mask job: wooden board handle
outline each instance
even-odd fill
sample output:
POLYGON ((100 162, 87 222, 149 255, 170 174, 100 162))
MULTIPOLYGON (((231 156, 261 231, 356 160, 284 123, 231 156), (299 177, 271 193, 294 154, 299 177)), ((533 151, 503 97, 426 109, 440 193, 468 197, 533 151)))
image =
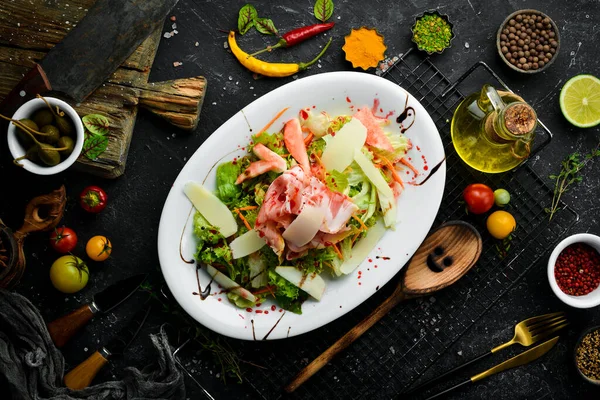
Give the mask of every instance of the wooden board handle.
POLYGON ((52 90, 45 73, 40 65, 36 64, 21 80, 11 91, 4 100, 0 104, 0 113, 11 118, 15 111, 25 102, 36 96, 36 94, 41 94, 52 90))
POLYGON ((65 375, 64 380, 65 385, 71 389, 78 390, 85 388, 90 385, 90 384, 99 371, 109 361, 96 350, 90 357, 70 371, 65 375))
POLYGON ((184 130, 193 130, 197 127, 199 116, 204 99, 206 87, 206 79, 200 76, 196 77, 152 83, 135 84, 139 100, 139 105, 166 120, 173 125, 184 130))
POLYGON ((89 305, 85 305, 72 312, 51 322, 47 325, 50 336, 57 347, 59 348, 65 345, 68 340, 85 325, 90 321, 94 314, 89 305))
POLYGON ((337 354, 346 348, 370 328, 399 303, 406 299, 401 290, 397 290, 358 324, 343 336, 325 351, 299 372, 296 376, 284 389, 287 393, 291 393, 310 378, 324 366, 337 354))

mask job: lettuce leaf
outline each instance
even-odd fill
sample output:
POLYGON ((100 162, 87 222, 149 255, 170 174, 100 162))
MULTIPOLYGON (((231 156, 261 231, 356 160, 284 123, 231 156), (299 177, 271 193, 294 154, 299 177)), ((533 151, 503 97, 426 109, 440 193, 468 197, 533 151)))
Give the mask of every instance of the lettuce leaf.
POLYGON ((349 185, 347 176, 344 174, 333 169, 326 177, 325 182, 328 188, 335 192, 339 192, 341 193, 348 194, 349 190, 349 185))
POLYGON ((235 181, 242 171, 240 163, 226 162, 219 165, 216 172, 217 195, 222 202, 229 206, 238 199, 241 194, 241 190, 240 186, 235 184, 235 181))
POLYGON ((274 152, 280 155, 287 154, 284 143, 283 133, 280 132, 271 134, 264 132, 265 133, 257 134, 252 136, 252 145, 249 146, 249 152, 256 144, 261 143, 274 152))

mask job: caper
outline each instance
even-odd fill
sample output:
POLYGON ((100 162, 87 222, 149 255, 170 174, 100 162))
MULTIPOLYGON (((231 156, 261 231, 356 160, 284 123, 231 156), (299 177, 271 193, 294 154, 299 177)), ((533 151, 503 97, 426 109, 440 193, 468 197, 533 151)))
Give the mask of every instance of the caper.
POLYGON ((59 151, 61 155, 63 158, 67 158, 72 152, 74 148, 74 141, 71 137, 67 136, 61 136, 59 140, 58 139, 57 147, 62 148, 66 147, 65 151, 64 149, 59 151))
POLYGON ((45 134, 48 136, 40 136, 40 141, 46 143, 53 144, 59 141, 60 135, 59 129, 56 126, 52 125, 44 125, 40 130, 40 132, 45 134))
POLYGON ((56 116, 56 125, 58 128, 61 134, 71 136, 74 134, 74 128, 71 122, 68 117, 56 116))
POLYGON ((40 127, 47 125, 51 125, 54 120, 54 116, 50 110, 48 109, 42 109, 34 113, 34 114, 32 118, 33 121, 40 127))
MULTIPOLYGON (((17 126, 17 137, 19 141, 23 147, 28 148, 33 144, 33 139, 22 129, 17 126)), ((18 121, 29 128, 37 131, 38 129, 37 124, 28 118, 23 118, 18 121)))
POLYGON ((44 143, 40 143, 38 150, 38 154, 40 158, 43 163, 49 166, 54 166, 60 163, 61 159, 59 153, 54 146, 44 143))

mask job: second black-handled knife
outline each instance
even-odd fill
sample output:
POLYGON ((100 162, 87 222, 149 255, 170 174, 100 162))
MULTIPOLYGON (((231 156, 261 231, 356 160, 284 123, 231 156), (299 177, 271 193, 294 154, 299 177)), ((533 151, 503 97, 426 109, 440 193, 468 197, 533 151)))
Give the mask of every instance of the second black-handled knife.
POLYGON ((74 390, 79 390, 88 386, 102 367, 107 364, 111 357, 121 355, 136 337, 144 323, 150 311, 150 306, 138 311, 132 318, 107 344, 96 351, 87 359, 67 373, 64 378, 64 382, 66 386, 74 390))
POLYGON ((115 283, 109 286, 101 292, 95 294, 91 302, 82 306, 70 313, 51 322, 47 325, 50 336, 53 341, 58 348, 64 346, 69 339, 78 331, 90 321, 95 314, 108 312, 120 304, 133 294, 146 278, 147 274, 138 274, 115 283))

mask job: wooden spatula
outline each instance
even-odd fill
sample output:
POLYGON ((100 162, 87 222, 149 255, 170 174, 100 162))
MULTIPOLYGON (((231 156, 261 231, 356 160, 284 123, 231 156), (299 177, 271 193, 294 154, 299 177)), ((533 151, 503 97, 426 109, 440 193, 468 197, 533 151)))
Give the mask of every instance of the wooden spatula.
POLYGON ((464 275, 478 261, 482 248, 482 242, 480 234, 472 225, 462 221, 451 221, 440 226, 426 238, 412 258, 402 278, 392 294, 368 316, 297 374, 295 378, 283 389, 290 394, 323 367, 338 353, 350 345, 399 303, 405 300, 430 294, 451 285, 464 275))

